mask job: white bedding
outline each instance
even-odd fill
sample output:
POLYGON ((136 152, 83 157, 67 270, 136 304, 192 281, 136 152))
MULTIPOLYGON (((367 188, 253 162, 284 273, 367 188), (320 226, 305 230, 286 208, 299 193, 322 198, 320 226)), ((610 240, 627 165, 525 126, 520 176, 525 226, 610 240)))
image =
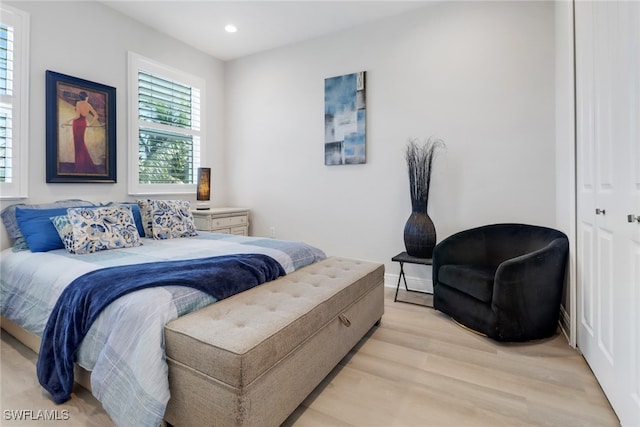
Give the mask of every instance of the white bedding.
MULTIPOLYGON (((161 422, 170 394, 164 355, 163 328, 166 323, 182 315, 215 302, 214 298, 202 292, 182 286, 172 286, 146 289, 128 294, 108 306, 96 320, 76 354, 77 363, 91 372, 92 392, 118 426, 157 426, 161 422)), ((325 258, 325 254, 318 249, 302 243, 200 232, 198 236, 178 239, 162 240, 143 239, 143 245, 138 247, 104 251, 83 255, 71 255, 63 249, 37 253, 26 251, 14 252, 10 249, 3 251, 0 258, 0 314, 32 333, 41 336, 49 315, 59 295, 70 282, 84 273, 109 266, 161 261, 198 258, 237 253, 261 253, 276 259, 288 273, 325 258)))

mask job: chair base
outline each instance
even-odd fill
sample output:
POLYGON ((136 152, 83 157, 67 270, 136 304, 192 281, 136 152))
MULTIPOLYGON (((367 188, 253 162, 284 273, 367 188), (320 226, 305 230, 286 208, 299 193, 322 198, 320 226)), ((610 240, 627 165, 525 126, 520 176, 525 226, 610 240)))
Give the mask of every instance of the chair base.
POLYGON ((481 332, 475 330, 469 327, 462 324, 452 317, 451 318, 452 320, 455 324, 463 329, 464 329, 477 335, 487 338, 489 338, 488 335, 485 334, 481 332))

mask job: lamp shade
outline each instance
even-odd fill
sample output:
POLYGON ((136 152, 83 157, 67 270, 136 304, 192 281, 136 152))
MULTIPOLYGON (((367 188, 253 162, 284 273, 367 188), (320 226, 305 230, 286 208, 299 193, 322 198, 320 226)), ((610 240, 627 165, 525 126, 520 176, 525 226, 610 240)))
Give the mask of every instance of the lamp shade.
POLYGON ((211 172, 211 168, 198 168, 197 177, 197 190, 196 199, 199 201, 210 201, 211 189, 210 180, 211 172))

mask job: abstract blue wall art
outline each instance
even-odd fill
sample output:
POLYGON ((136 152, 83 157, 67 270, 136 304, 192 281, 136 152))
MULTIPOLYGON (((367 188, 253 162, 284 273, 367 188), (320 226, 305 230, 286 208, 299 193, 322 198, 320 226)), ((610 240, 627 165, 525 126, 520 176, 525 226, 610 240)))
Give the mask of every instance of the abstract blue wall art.
POLYGON ((365 85, 365 71, 325 79, 325 165, 364 164, 366 159, 365 140, 365 116, 366 108, 365 85))

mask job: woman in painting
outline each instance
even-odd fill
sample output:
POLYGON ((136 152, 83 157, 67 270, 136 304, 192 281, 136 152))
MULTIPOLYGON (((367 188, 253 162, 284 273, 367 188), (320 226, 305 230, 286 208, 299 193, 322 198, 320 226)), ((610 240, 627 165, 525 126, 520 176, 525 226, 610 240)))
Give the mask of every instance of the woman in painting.
POLYGON ((79 92, 79 99, 76 103, 75 108, 77 115, 75 118, 69 120, 68 123, 72 124, 74 144, 75 162, 75 172, 82 173, 95 173, 96 167, 85 144, 85 132, 86 128, 98 120, 98 114, 88 101, 88 94, 84 91, 79 92), (90 123, 87 122, 87 116, 92 115, 90 123))

